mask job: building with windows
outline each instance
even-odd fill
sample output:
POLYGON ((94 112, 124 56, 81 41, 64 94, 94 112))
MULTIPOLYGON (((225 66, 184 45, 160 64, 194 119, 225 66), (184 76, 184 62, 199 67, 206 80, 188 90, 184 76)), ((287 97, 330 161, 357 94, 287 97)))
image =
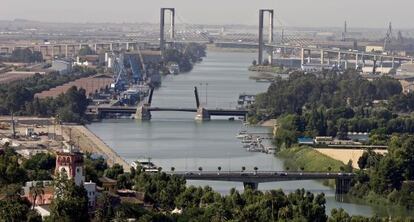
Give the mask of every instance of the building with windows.
POLYGON ((64 75, 68 74, 72 72, 72 61, 59 59, 57 59, 52 61, 52 67, 51 65, 50 70, 59 72, 60 74, 64 75))
POLYGON ((92 182, 85 182, 84 167, 83 153, 71 149, 65 150, 57 153, 56 160, 56 174, 66 174, 69 179, 73 179, 76 185, 79 186, 83 185, 83 186, 87 192, 88 197, 89 207, 94 208, 96 201, 96 184, 92 182))

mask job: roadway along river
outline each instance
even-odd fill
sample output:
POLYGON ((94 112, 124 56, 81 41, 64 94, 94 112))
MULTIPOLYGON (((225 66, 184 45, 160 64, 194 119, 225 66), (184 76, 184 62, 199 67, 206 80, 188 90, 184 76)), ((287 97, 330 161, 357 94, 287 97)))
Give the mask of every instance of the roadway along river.
MULTIPOLYGON (((205 170, 216 170, 219 165, 224 170, 240 170, 243 165, 250 171, 256 166, 261 170, 283 170, 283 161, 270 155, 259 153, 249 153, 243 149, 239 140, 234 137, 242 127, 241 121, 229 121, 224 119, 201 123, 194 122, 194 113, 153 112, 151 122, 141 122, 129 119, 117 120, 107 120, 89 125, 90 129, 129 162, 151 156, 155 164, 168 171, 173 165, 177 171, 186 170, 196 170, 201 166, 205 170)), ((161 88, 154 92, 153 106, 191 108, 195 107, 195 99, 193 93, 194 85, 199 88, 201 102, 205 104, 210 108, 226 108, 235 107, 239 93, 257 93, 266 91, 269 83, 258 83, 248 78, 249 74, 247 68, 256 54, 247 53, 209 52, 207 58, 201 63, 196 65, 192 72, 164 78, 161 88)), ((370 216, 376 214, 381 215, 397 211, 388 209, 378 209, 373 207, 351 203, 340 203, 335 201, 334 190, 316 181, 264 183, 258 185, 260 190, 276 189, 280 188, 287 192, 302 188, 315 192, 324 192, 327 196, 327 210, 329 214, 332 208, 343 208, 351 214, 370 216)), ((218 192, 227 193, 233 186, 242 191, 243 187, 242 183, 225 182, 203 182, 189 181, 188 184, 197 185, 210 185, 218 192)), ((269 129, 257 127, 248 129, 255 132, 265 132, 269 129)))

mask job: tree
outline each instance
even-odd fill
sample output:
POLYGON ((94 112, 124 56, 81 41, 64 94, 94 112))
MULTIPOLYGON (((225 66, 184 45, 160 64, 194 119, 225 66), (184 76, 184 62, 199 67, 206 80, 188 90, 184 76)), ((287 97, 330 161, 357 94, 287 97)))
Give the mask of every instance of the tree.
POLYGON ((30 210, 30 203, 26 200, 21 198, 21 189, 20 185, 13 184, 13 185, 4 186, 1 190, 1 194, 5 196, 0 199, 0 217, 1 221, 30 221, 39 221, 39 215, 34 211, 30 210))
POLYGON ((15 151, 13 149, 6 146, 4 150, 4 154, 0 156, 0 187, 5 185, 14 184, 21 184, 25 181, 27 181, 27 171, 19 165, 19 158, 15 151))
POLYGON ((105 176, 112 179, 116 179, 118 176, 119 175, 123 174, 124 172, 123 168, 122 166, 118 164, 114 164, 113 166, 105 171, 105 176))
POLYGON ((88 206, 88 199, 86 191, 84 188, 76 185, 73 180, 68 180, 66 176, 62 175, 58 175, 56 180, 54 181, 55 185, 55 197, 53 200, 50 208, 51 210, 50 221, 62 221, 66 222, 75 221, 89 221, 88 206))
POLYGON ((114 216, 115 209, 113 207, 111 201, 111 197, 107 192, 103 192, 102 194, 98 196, 97 201, 97 207, 95 215, 97 221, 102 221, 109 222, 114 216))
POLYGON ((366 165, 367 167, 368 159, 369 155, 368 152, 364 152, 360 158, 358 160, 358 165, 360 169, 365 169, 366 165))
POLYGON ((37 200, 37 199, 39 196, 41 200, 43 198, 41 197, 45 194, 44 189, 44 187, 42 182, 36 182, 34 186, 30 187, 30 193, 32 196, 33 201, 34 203, 32 207, 33 207, 34 210, 37 200))
POLYGON ((81 56, 90 55, 94 55, 95 53, 89 46, 85 45, 86 46, 81 46, 83 47, 79 50, 78 54, 81 56))

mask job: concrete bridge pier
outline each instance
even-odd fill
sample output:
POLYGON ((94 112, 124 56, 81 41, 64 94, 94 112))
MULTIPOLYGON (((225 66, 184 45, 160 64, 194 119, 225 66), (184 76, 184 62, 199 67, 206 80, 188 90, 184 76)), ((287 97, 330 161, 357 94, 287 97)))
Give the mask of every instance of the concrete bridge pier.
POLYGON ((336 181, 335 198, 336 200, 340 202, 344 202, 344 197, 349 191, 351 183, 351 179, 345 179, 337 178, 336 181))
POLYGON ((140 120, 147 121, 151 120, 151 113, 148 106, 143 105, 143 106, 138 107, 135 115, 135 119, 140 120))
POLYGON ((195 120, 200 121, 209 121, 211 119, 211 115, 209 114, 208 110, 203 108, 204 107, 199 107, 197 110, 197 111, 196 115, 195 120))
POLYGON ((257 190, 258 188, 258 183, 252 182, 243 182, 243 185, 245 190, 249 188, 253 190, 257 190))

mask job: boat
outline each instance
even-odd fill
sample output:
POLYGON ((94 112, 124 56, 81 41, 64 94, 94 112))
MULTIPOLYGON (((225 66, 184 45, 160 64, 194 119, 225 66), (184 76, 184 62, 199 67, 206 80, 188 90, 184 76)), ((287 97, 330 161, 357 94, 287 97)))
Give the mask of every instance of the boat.
POLYGON ((249 136, 245 136, 242 140, 241 142, 244 143, 248 143, 249 144, 253 142, 252 138, 249 136))
POLYGON ((239 131, 238 135, 236 135, 236 138, 243 139, 247 136, 248 136, 248 135, 246 130, 243 130, 239 131))
POLYGON ((159 170, 157 166, 152 162, 151 163, 151 158, 147 158, 149 159, 141 160, 137 160, 131 163, 131 167, 134 167, 132 168, 137 169, 139 166, 145 172, 158 172, 159 170))
POLYGON ((180 73, 180 69, 178 64, 176 63, 172 63, 168 65, 168 70, 170 74, 176 75, 180 73))

